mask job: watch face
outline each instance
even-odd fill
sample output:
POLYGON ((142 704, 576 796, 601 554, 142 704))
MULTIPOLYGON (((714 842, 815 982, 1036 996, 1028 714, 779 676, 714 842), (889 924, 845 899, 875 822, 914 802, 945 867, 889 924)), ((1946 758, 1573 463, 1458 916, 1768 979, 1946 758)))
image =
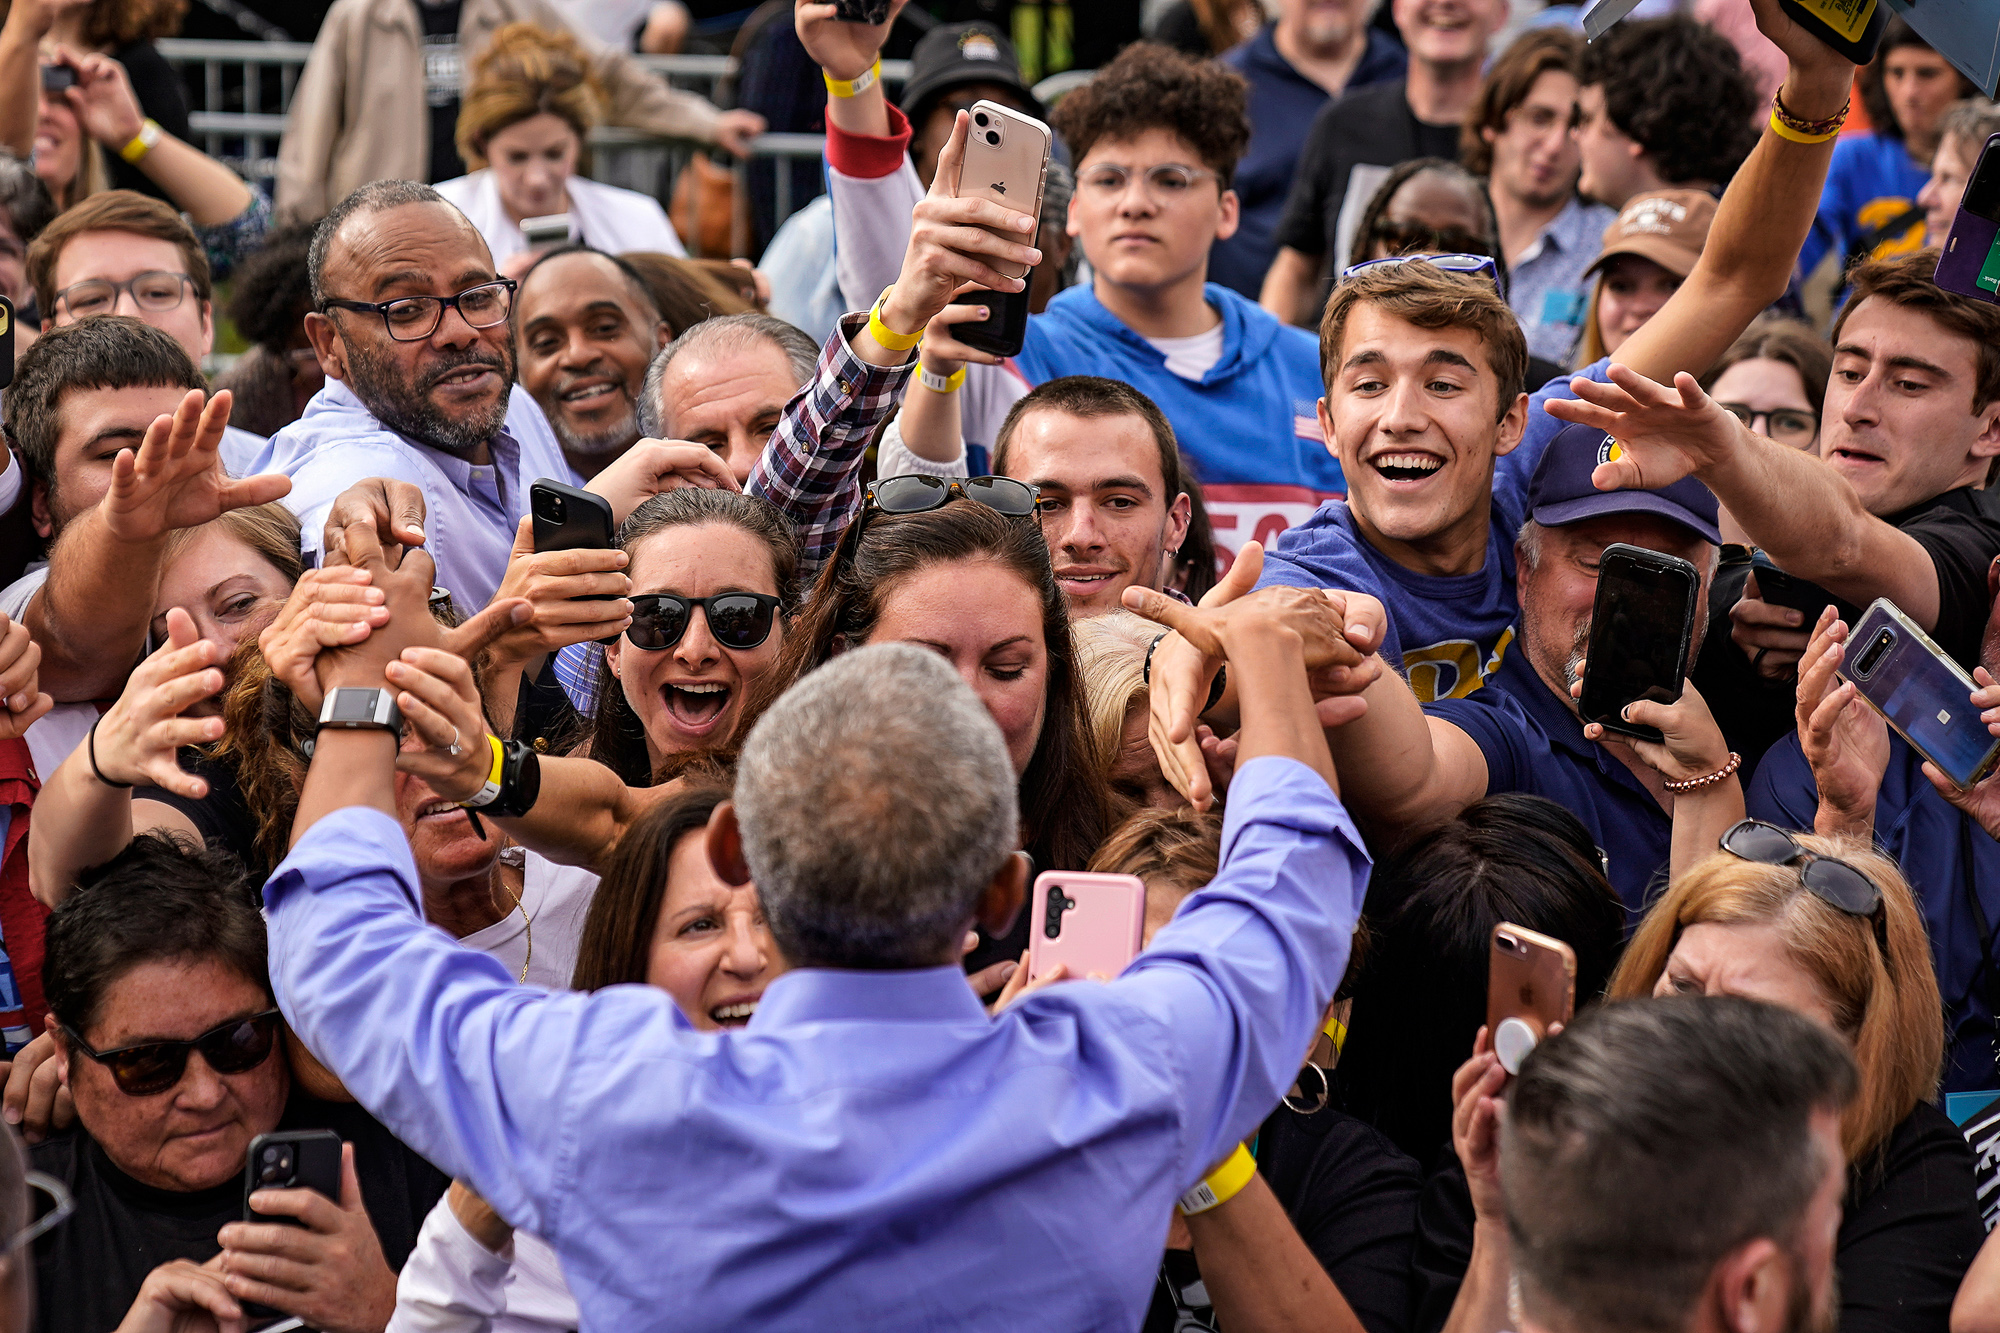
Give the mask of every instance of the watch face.
POLYGON ((375 720, 378 691, 371 689, 355 689, 343 688, 335 691, 329 721, 340 723, 369 723, 375 720))

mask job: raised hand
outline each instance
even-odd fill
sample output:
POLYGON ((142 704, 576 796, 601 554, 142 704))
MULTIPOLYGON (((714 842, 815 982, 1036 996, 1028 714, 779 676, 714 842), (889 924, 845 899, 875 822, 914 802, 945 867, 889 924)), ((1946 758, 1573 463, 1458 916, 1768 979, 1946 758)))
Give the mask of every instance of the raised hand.
POLYGON ((115 149, 122 148, 138 135, 144 123, 144 115, 122 64, 106 55, 95 53, 75 55, 58 48, 58 59, 76 69, 77 82, 61 93, 84 131, 100 143, 115 149))
MULTIPOLYGON (((1924 775, 1947 801, 1975 820, 1990 837, 2000 838, 2000 775, 1989 776, 1969 788, 1960 788, 1930 762, 1923 764, 1924 775)), ((1991 735, 2000 736, 2000 687, 1985 667, 1979 666, 1972 672, 1977 689, 1969 696, 1973 705, 1981 710, 1981 719, 1991 735)))
MULTIPOLYGON (((933 374, 947 378, 967 364, 1000 365, 1004 358, 960 342, 955 335, 956 325, 977 322, 990 317, 990 305, 949 303, 933 317, 926 328, 920 354, 923 366, 933 374)), ((954 296, 979 289, 973 284, 965 284, 954 296)))
POLYGON ((535 552, 531 517, 521 519, 505 575, 494 600, 525 599, 531 608, 528 618, 510 626, 488 647, 495 667, 508 669, 572 644, 590 642, 621 633, 631 621, 630 580, 622 571, 630 560, 624 551, 614 548, 535 552))
POLYGON ((1505 1108, 1501 1094, 1508 1077, 1492 1049, 1488 1029, 1482 1024, 1476 1035, 1473 1055, 1452 1076, 1452 1145, 1464 1171, 1477 1218, 1496 1221, 1505 1218, 1499 1170, 1499 1131, 1505 1108))
POLYGON ((274 676, 315 714, 324 699, 314 669, 314 660, 323 649, 356 644, 390 619, 383 592, 373 587, 367 570, 344 565, 306 571, 275 619, 259 634, 258 644, 274 676))
MULTIPOLYGON (((1728 763, 1730 750, 1703 697, 1691 681, 1683 681, 1681 698, 1669 705, 1643 699, 1629 704, 1622 711, 1623 720, 1636 726, 1650 726, 1663 732, 1664 741, 1654 742, 1607 731, 1600 723, 1585 723, 1585 737, 1601 744, 1622 746, 1669 781, 1683 781, 1717 771, 1728 763)), ((1586 662, 1579 662, 1569 690, 1572 698, 1580 698, 1586 662)))
POLYGON ((1730 610, 1731 640, 1751 661, 1756 672, 1765 679, 1779 681, 1792 678, 1802 660, 1812 631, 1804 627, 1804 614, 1792 608, 1764 602, 1754 573, 1748 577, 1743 595, 1730 610))
POLYGON ((385 668, 388 683, 399 690, 397 703, 420 745, 399 750, 397 768, 423 778, 442 798, 463 801, 481 792, 493 764, 488 729, 474 676, 464 656, 434 648, 412 647, 385 668))
MULTIPOLYGON (((1199 810, 1211 807, 1215 790, 1211 773, 1194 731, 1196 720, 1207 698, 1223 657, 1209 655, 1178 634, 1169 632, 1153 646, 1149 672, 1149 736, 1164 777, 1199 810)), ((1199 600, 1202 607, 1222 607, 1252 591, 1261 572, 1264 550, 1255 540, 1244 543, 1228 572, 1199 600)))
POLYGON ((402 547, 422 546, 426 539, 423 525, 427 510, 421 488, 403 480, 377 477, 362 480, 339 494, 330 509, 322 533, 323 565, 356 565, 369 549, 382 554, 392 569, 400 562, 402 547))
POLYGON ((1853 682, 1840 682, 1837 676, 1849 630, 1830 605, 1822 611, 1804 654, 1796 690, 1795 714, 1801 746, 1817 784, 1820 804, 1815 824, 1817 833, 1868 836, 1872 833, 1877 796, 1891 751, 1886 723, 1858 694, 1853 682))
POLYGON ((265 503, 284 497, 291 490, 290 478, 277 474, 231 479, 218 452, 232 403, 227 389, 206 396, 199 390, 190 390, 174 413, 155 418, 137 450, 123 449, 114 460, 111 486, 99 506, 108 531, 119 540, 136 544, 154 541, 174 530, 202 525, 233 509, 265 503))
POLYGON ((226 680, 220 667, 227 655, 220 644, 199 638, 187 612, 177 606, 167 612, 168 641, 136 667, 116 702, 97 720, 93 742, 97 768, 108 781, 134 786, 149 784, 193 800, 206 796, 209 784, 182 771, 176 754, 181 747, 220 740, 226 726, 221 716, 185 717, 186 708, 221 691, 226 680))
POLYGON ((800 0, 795 7, 795 30, 809 57, 832 77, 842 81, 852 81, 870 69, 886 42, 897 17, 908 0, 891 0, 885 21, 879 24, 865 24, 842 21, 837 18, 837 6, 831 3, 812 3, 800 0))
POLYGON ((39 690, 40 646, 34 643, 25 625, 11 621, 4 613, 0 613, 0 740, 17 739, 53 707, 53 698, 39 690))
POLYGON ((641 439, 590 480, 585 488, 610 502, 615 522, 622 524, 634 509, 655 494, 684 487, 738 491, 742 490, 723 456, 707 446, 680 440, 641 439))
POLYGON ((1570 381, 1576 400, 1552 399, 1546 405, 1551 416, 1604 431, 1619 442, 1618 456, 1598 466, 1591 477, 1598 490, 1655 489, 1669 485, 1731 456, 1736 450, 1755 447, 1755 436, 1736 418, 1713 402, 1689 373, 1678 373, 1672 386, 1662 385, 1616 362, 1609 369, 1610 385, 1578 377, 1570 381))

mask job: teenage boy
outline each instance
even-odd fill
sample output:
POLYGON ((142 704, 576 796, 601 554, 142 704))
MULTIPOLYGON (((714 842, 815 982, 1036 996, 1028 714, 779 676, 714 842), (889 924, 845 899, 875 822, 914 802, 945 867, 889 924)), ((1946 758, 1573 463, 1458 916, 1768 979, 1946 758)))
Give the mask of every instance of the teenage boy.
POLYGON ((1410 53, 1406 78, 1349 92, 1319 113, 1300 155, 1298 172, 1275 237, 1278 249, 1258 297, 1262 307, 1288 322, 1312 325, 1318 308, 1323 271, 1330 267, 1336 275, 1347 262, 1353 233, 1374 192, 1395 165, 1417 157, 1455 158, 1462 122, 1480 87, 1480 68, 1491 39, 1509 16, 1502 0, 1457 0, 1449 5, 1427 0, 1394 0, 1393 16, 1410 53))
MULTIPOLYGON (((965 443, 991 448, 1007 409, 1033 385, 1062 375, 1090 374, 1123 381, 1159 404, 1207 494, 1219 546, 1233 548, 1253 535, 1265 540, 1344 488, 1339 462, 1326 451, 1311 409, 1320 389, 1311 340, 1205 276, 1212 240, 1234 233, 1239 209, 1230 176, 1249 136, 1242 79, 1218 65, 1194 62, 1164 47, 1140 42, 1128 48, 1088 84, 1065 98, 1054 117, 1076 163, 1077 186, 1068 222, 1091 264, 1094 282, 1061 293, 1029 323, 1025 349, 1006 367, 989 367, 978 396, 967 386, 962 418, 965 443)), ((800 40, 824 69, 829 88, 827 148, 846 296, 857 307, 875 302, 909 236, 913 212, 930 209, 905 151, 909 128, 870 77, 886 28, 835 21, 832 4, 799 4, 800 40)), ((1030 235, 1035 218, 993 207, 990 225, 1030 235)), ((965 279, 998 291, 1017 290, 1019 283, 967 265, 965 279)))
MULTIPOLYGON (((1336 288, 1321 329, 1326 395, 1319 406, 1322 428, 1340 455, 1350 486, 1347 500, 1328 504, 1278 543, 1265 565, 1261 581, 1367 591, 1391 609, 1383 656, 1391 665, 1440 664, 1410 677, 1421 698, 1468 694, 1499 666, 1513 635, 1517 607, 1512 539, 1525 518, 1524 491, 1558 422, 1541 411, 1543 401, 1570 393, 1567 380, 1552 381, 1526 400, 1519 393, 1523 335, 1491 283, 1416 263, 1377 265, 1336 288)), ((1700 262, 1664 308, 1621 345, 1619 361, 1634 368, 1705 369, 1786 285, 1794 256, 1810 223, 1832 143, 1801 144, 1768 131, 1723 198, 1700 262)), ((1821 43, 1788 24, 1772 23, 1777 0, 1757 0, 1760 18, 1793 58, 1781 96, 1791 115, 1830 117, 1845 101, 1852 69, 1821 43)), ((1593 379, 1605 376, 1608 359, 1587 369, 1593 379)))
MULTIPOLYGON (((1636 194, 1675 188, 1718 190, 1729 182, 1755 142, 1756 93, 1735 46, 1712 30, 1688 17, 1622 23, 1587 48, 1583 59, 1579 103, 1580 191, 1587 197, 1619 210, 1636 194)), ((1759 4, 1759 28, 1770 37, 1774 27, 1759 4)), ((1789 38, 1776 44, 1792 54, 1789 38)))

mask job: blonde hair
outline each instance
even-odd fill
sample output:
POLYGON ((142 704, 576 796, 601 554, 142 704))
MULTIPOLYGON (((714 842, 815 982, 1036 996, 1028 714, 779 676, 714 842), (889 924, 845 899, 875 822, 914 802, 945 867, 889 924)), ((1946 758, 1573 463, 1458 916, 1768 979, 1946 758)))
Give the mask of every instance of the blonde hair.
POLYGON ((1144 677, 1147 649, 1165 628, 1130 612, 1122 610, 1071 622, 1078 670, 1085 698, 1091 755, 1100 772, 1108 776, 1118 760, 1126 720, 1133 707, 1147 707, 1148 693, 1144 677))
POLYGON ((1881 888, 1886 918, 1887 959, 1877 947, 1872 919, 1843 911, 1807 889, 1797 865, 1772 866, 1719 851, 1677 878, 1645 916, 1632 938, 1607 990, 1612 1001, 1651 995, 1684 928, 1701 923, 1770 925, 1781 935, 1792 961, 1813 979, 1831 1007, 1835 1027, 1852 1044, 1862 1088, 1843 1118, 1842 1143, 1850 1163, 1858 1163, 1883 1144, 1895 1126, 1935 1092, 1945 1051, 1942 1006, 1923 921, 1912 892, 1893 861, 1862 842, 1797 833, 1798 843, 1813 853, 1847 861, 1881 888))
POLYGON ((586 144, 591 130, 601 119, 606 96, 586 52, 572 34, 548 30, 526 22, 514 22, 499 28, 473 64, 471 81, 464 94, 455 134, 456 146, 470 171, 487 167, 485 150, 492 136, 514 124, 541 114, 552 114, 564 120, 586 144))
POLYGON ((280 573, 289 585, 295 585, 302 576, 305 568, 301 552, 301 527, 298 517, 280 502, 227 511, 210 522, 171 532, 166 541, 163 565, 171 565, 201 536, 211 531, 217 531, 247 546, 280 573))

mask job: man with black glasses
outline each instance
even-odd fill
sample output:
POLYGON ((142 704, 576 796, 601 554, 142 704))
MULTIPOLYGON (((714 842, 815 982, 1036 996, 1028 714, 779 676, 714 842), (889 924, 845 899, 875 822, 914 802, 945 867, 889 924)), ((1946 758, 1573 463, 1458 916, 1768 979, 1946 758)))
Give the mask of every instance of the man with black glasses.
POLYGON ((317 554, 323 521, 339 493, 364 476, 401 479, 422 490, 440 583, 468 609, 484 605, 500 583, 520 520, 528 513, 528 488, 537 477, 576 478, 532 395, 516 386, 516 359, 509 319, 515 284, 496 275, 486 244, 464 216, 424 184, 379 180, 354 192, 319 224, 308 259, 315 312, 307 315, 307 331, 328 378, 302 418, 272 437, 269 467, 294 478, 288 504, 301 518, 307 554, 317 554))

